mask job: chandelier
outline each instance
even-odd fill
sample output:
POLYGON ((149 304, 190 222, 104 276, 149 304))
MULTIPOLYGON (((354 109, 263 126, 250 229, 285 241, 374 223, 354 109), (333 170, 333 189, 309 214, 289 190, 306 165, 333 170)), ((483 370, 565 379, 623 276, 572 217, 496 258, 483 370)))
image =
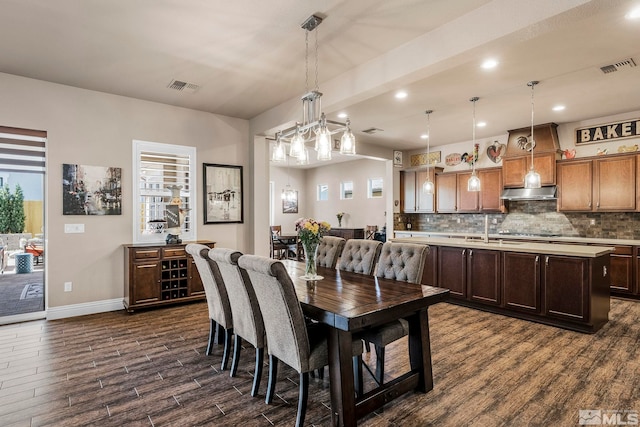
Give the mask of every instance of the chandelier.
POLYGON ((302 122, 296 122, 295 126, 278 132, 273 150, 272 161, 277 162, 285 162, 287 152, 284 144, 289 143, 289 156, 295 158, 298 164, 308 163, 307 143, 312 143, 317 155, 317 160, 322 161, 331 160, 332 148, 332 136, 343 131, 339 146, 340 154, 349 155, 355 155, 355 138, 352 132, 349 118, 343 123, 327 119, 324 112, 322 112, 321 99, 323 94, 319 91, 318 80, 318 31, 315 32, 315 86, 314 90, 309 90, 309 33, 315 30, 323 19, 316 15, 311 15, 300 27, 305 30, 305 93, 302 97, 302 122))

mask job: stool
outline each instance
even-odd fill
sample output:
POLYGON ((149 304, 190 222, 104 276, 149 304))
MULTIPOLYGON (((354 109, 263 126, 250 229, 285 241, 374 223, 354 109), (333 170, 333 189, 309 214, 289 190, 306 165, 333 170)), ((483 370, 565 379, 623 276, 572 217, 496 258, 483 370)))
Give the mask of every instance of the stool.
POLYGON ((31 273, 33 268, 33 255, 30 253, 20 253, 14 255, 15 259, 16 274, 20 274, 31 273))

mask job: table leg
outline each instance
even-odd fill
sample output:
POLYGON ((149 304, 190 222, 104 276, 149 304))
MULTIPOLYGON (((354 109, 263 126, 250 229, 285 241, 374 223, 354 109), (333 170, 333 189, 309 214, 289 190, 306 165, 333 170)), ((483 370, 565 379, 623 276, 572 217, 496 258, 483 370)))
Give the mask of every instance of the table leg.
POLYGON ((355 404, 355 397, 354 376, 352 362, 352 336, 350 332, 339 330, 335 328, 330 328, 328 340, 330 387, 332 419, 332 426, 356 426, 357 422, 355 404))
POLYGON ((427 309, 424 309, 409 318, 409 352, 411 369, 419 371, 419 379, 417 389, 423 392, 427 392, 433 389, 433 377, 431 355, 428 316, 427 309))

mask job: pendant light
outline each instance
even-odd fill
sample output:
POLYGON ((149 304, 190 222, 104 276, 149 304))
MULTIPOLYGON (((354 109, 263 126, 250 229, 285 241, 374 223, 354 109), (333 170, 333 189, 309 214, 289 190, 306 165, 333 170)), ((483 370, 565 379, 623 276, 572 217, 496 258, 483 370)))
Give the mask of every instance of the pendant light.
POLYGON ((347 155, 356 155, 355 148, 355 137, 352 132, 350 126, 350 121, 347 117, 346 124, 346 128, 341 138, 340 149, 340 154, 347 155))
POLYGON ((283 162, 286 160, 286 151, 281 139, 281 133, 278 133, 276 137, 276 141, 274 145, 272 154, 272 158, 271 160, 278 163, 283 162))
POLYGON ((473 97, 469 100, 473 103, 473 122, 472 139, 473 145, 472 156, 472 174, 469 179, 467 185, 467 191, 472 192, 476 192, 480 191, 481 187, 481 183, 479 178, 476 173, 475 165, 477 161, 475 149, 475 140, 476 124, 475 109, 476 103, 479 99, 479 97, 473 97))
POLYGON ((426 110, 425 113, 427 116, 427 154, 426 158, 427 166, 427 176, 424 182, 422 187, 423 193, 428 194, 434 194, 434 190, 435 186, 433 182, 430 177, 430 165, 431 161, 430 156, 430 115, 434 110, 426 110))
POLYGON ((531 152, 531 159, 530 170, 526 175, 524 179, 524 188, 530 189, 541 188, 541 175, 534 170, 534 148, 536 144, 534 138, 534 88, 540 81, 531 81, 526 84, 531 87, 531 138, 528 144, 529 148, 531 152))
POLYGON ((285 187, 282 191, 282 192, 281 196, 282 200, 290 202, 291 201, 295 200, 296 196, 296 191, 291 187, 289 182, 290 178, 289 167, 289 159, 287 156, 287 183, 285 187))
POLYGON ((290 147, 289 156, 296 158, 302 157, 304 153, 303 152, 305 148, 304 137, 302 136, 299 123, 296 123, 296 129, 295 134, 290 143, 290 147))

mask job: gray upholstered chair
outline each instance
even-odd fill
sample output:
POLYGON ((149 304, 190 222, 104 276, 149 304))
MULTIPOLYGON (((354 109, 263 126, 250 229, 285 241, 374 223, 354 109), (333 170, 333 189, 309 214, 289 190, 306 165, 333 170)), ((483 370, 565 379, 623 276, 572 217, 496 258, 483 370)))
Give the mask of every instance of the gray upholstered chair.
POLYGON ((217 265, 209 259, 208 254, 210 248, 204 245, 194 243, 190 243, 185 248, 188 253, 193 256, 197 268, 203 283, 209 312, 210 322, 210 331, 206 354, 211 356, 215 332, 218 325, 224 329, 225 333, 223 355, 221 366, 222 371, 226 369, 230 352, 231 340, 233 333, 233 325, 231 309, 225 285, 217 265))
MULTIPOLYGON (((413 283, 420 283, 429 249, 427 245, 404 243, 399 243, 388 241, 383 244, 376 273, 377 277, 413 283)), ((364 340, 374 344, 376 351, 376 381, 381 385, 384 381, 384 370, 385 346, 409 334, 409 325, 405 319, 399 319, 369 330, 363 334, 364 340)))
POLYGON ((209 250, 208 255, 211 260, 216 263, 224 281, 230 303, 233 320, 233 331, 235 335, 233 355, 230 376, 234 377, 237 372, 241 350, 241 340, 244 339, 255 347, 255 370, 251 396, 257 395, 261 379, 266 339, 262 316, 254 289, 246 271, 238 266, 237 262, 242 253, 234 250, 221 248, 214 248, 209 250))
POLYGON ((341 270, 371 275, 378 260, 382 246, 382 242, 374 240, 358 239, 350 239, 346 241, 340 260, 338 268, 341 270))
MULTIPOLYGON (((282 262, 255 255, 242 255, 238 261, 239 268, 245 269, 253 285, 263 317, 268 344, 269 362, 269 375, 266 398, 266 404, 271 403, 275 390, 278 360, 290 366, 300 374, 299 396, 296 426, 302 426, 305 418, 308 394, 309 372, 323 368, 328 362, 327 337, 327 326, 319 323, 306 323, 292 280, 282 262)), ((354 368, 358 368, 356 375, 360 375, 362 344, 360 339, 353 340, 354 368)), ((356 388, 362 391, 361 380, 356 382, 356 388)))
POLYGON ((318 249, 317 261, 319 266, 334 269, 336 268, 337 262, 343 250, 346 240, 343 238, 332 236, 323 236, 320 242, 318 249))

